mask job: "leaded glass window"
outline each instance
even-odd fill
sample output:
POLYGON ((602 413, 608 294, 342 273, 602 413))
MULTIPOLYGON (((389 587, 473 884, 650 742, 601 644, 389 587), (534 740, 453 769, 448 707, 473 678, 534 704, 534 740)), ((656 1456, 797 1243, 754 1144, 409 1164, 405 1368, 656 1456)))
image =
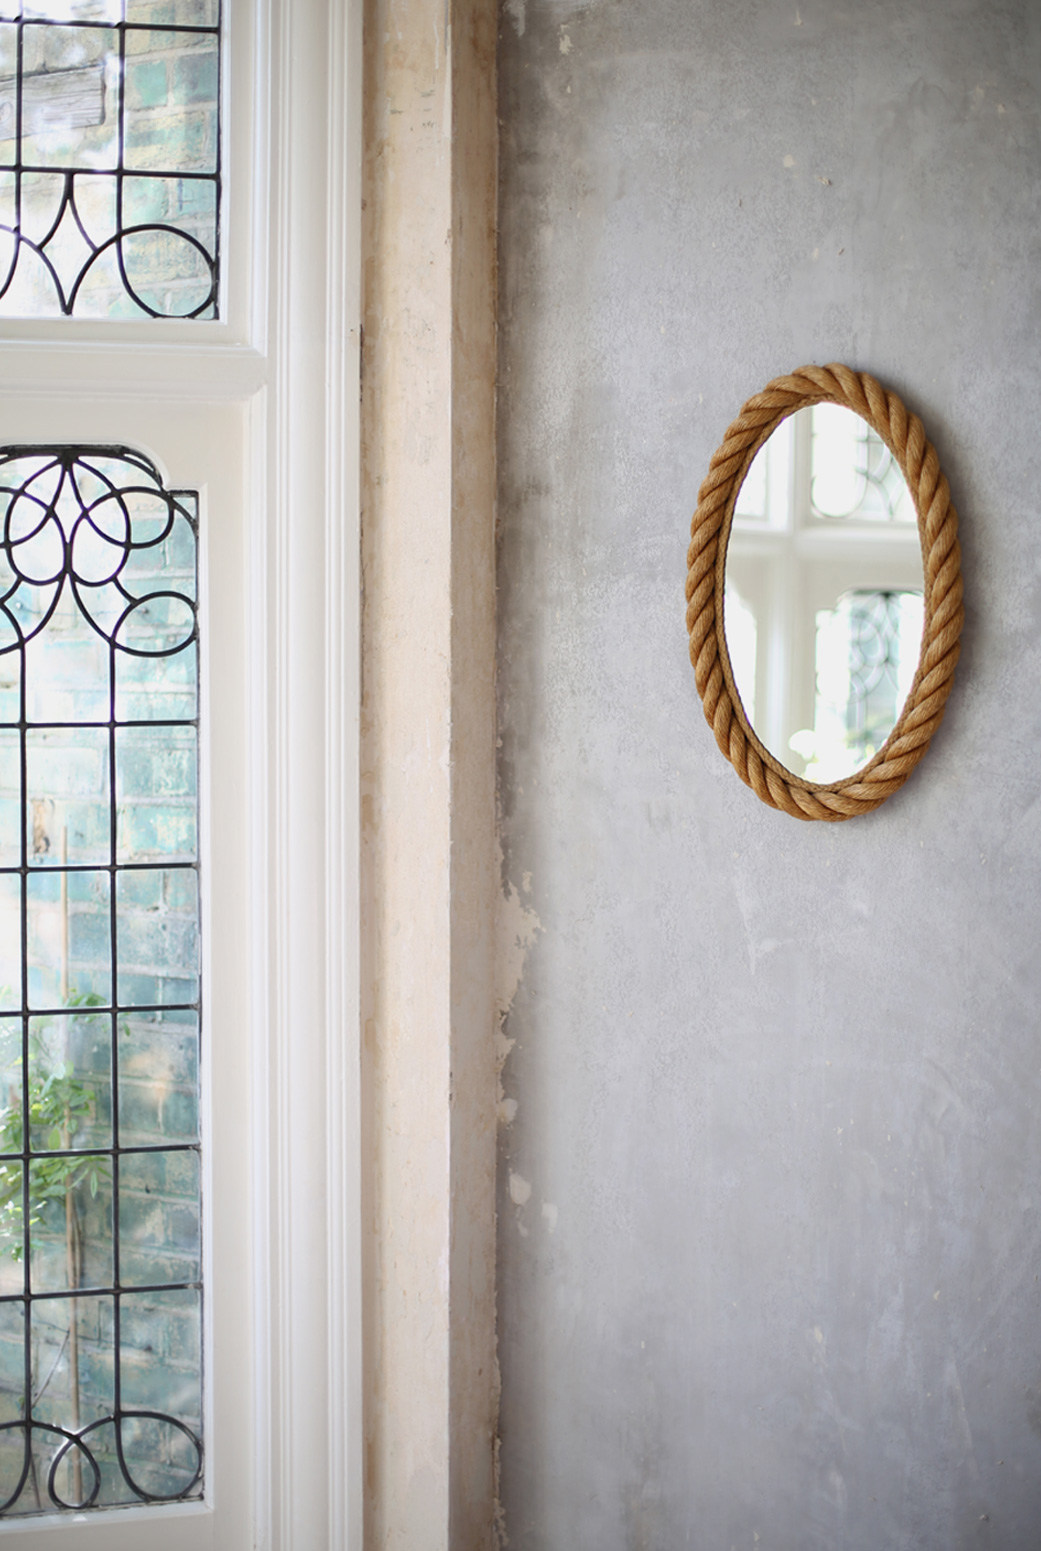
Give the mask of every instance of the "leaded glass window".
POLYGON ((221 164, 220 107, 220 0, 25 0, 21 6, 0 0, 0 314, 10 316, 216 318, 218 309, 221 164))
POLYGON ((200 988, 198 854, 197 497, 167 488, 149 459, 126 447, 0 447, 0 1513, 9 1516, 192 1498, 202 1495, 202 1319, 199 1109, 200 988))

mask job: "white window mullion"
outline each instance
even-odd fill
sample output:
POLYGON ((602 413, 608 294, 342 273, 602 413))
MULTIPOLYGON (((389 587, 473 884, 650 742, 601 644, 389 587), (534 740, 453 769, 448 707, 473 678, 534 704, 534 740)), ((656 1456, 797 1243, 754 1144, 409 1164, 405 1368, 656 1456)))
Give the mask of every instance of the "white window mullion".
POLYGON ((358 332, 360 181, 360 6, 319 0, 275 0, 269 13, 274 111, 270 117, 272 229, 268 274, 270 371, 264 430, 267 506, 259 568, 267 578, 269 620, 259 701, 268 786, 269 844, 264 890, 271 905, 264 1088, 271 1128, 265 1198, 271 1298, 261 1317, 270 1366, 271 1421, 261 1468, 275 1485, 264 1493, 261 1543, 276 1551, 350 1551, 361 1546, 360 1201, 358 1146, 357 756, 358 694, 358 332))

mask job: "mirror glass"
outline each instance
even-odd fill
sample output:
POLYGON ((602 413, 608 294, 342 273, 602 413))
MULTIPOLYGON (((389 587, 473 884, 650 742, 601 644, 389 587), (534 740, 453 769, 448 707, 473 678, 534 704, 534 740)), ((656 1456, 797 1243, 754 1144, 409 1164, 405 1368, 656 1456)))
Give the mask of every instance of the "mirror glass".
POLYGON ((819 404, 799 410, 777 427, 753 460, 737 497, 726 560, 724 627, 735 683, 749 721, 762 744, 791 772, 823 785, 842 780, 867 765, 893 730, 911 687, 919 660, 924 611, 922 562, 915 507, 898 464, 877 434, 855 412, 833 404, 819 404))

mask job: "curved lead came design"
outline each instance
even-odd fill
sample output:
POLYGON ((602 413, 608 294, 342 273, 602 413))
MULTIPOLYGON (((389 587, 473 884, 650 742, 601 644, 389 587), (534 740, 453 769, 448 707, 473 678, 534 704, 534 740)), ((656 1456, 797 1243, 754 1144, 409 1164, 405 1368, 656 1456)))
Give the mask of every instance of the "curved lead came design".
POLYGON ((203 1490, 202 1311, 198 1068, 200 988, 197 823, 197 496, 167 488, 150 460, 126 446, 0 446, 0 1514, 13 1517, 196 1498, 203 1490))

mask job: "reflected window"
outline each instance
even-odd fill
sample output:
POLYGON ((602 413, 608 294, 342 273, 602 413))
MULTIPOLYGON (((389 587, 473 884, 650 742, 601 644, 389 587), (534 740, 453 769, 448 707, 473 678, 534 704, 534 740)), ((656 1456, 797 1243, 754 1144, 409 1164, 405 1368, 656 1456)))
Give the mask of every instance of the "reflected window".
POLYGON ((834 609, 817 611, 816 626, 814 725, 812 731, 795 733, 792 746, 806 761, 806 778, 825 784, 846 778, 869 762, 888 738, 912 685, 918 662, 924 606, 921 592, 859 591, 843 594, 834 609))
POLYGON ((815 518, 915 523, 916 515, 910 494, 896 461, 875 430, 846 408, 825 402, 811 408, 811 504, 815 518))
POLYGON ((198 852, 197 496, 167 489, 153 464, 129 448, 0 448, 0 1389, 0 1512, 9 1517, 191 1498, 202 1493, 202 1323, 199 1126, 200 991, 198 852))
POLYGON ((738 493, 735 511, 738 518, 758 522, 781 531, 789 525, 792 496, 793 450, 792 424, 786 421, 760 448, 753 459, 738 493))
POLYGON ((854 412, 831 403, 805 407, 779 424, 756 453, 737 497, 726 557, 724 624, 735 684, 748 719, 764 746, 796 774, 825 785, 849 776, 872 760, 895 726, 918 664, 923 620, 922 564, 916 509, 898 465, 878 435, 854 412))
POLYGON ((0 315, 37 318, 63 314, 99 318, 216 318, 218 309, 221 160, 220 129, 220 0, 42 0, 15 6, 0 0, 0 315))
POLYGON ((735 684, 742 685, 740 693, 743 706, 750 723, 755 721, 757 645, 757 624, 754 610, 734 586, 726 589, 724 626, 735 684))

